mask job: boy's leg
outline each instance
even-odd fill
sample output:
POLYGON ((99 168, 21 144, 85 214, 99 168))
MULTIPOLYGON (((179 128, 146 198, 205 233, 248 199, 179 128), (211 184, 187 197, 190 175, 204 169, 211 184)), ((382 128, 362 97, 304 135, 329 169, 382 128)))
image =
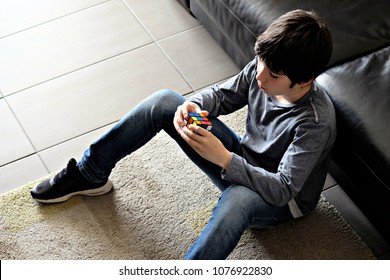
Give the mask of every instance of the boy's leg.
MULTIPOLYGON (((221 168, 198 155, 181 137, 177 132, 173 124, 173 118, 178 106, 184 102, 185 98, 177 94, 170 91, 160 91, 142 102, 113 127, 108 133, 102 136, 99 140, 92 144, 78 164, 81 173, 91 182, 100 182, 107 178, 117 162, 125 156, 130 154, 145 144, 163 129, 170 137, 174 139, 186 154, 201 170, 205 172, 222 191, 231 183, 221 179, 221 168)), ((212 132, 216 137, 220 139, 227 149, 241 155, 240 138, 238 135, 219 120, 215 118, 209 120, 213 123, 212 132)))
MULTIPOLYGON (((53 178, 45 181, 34 187, 31 193, 34 198, 42 202, 63 202, 75 194, 92 195, 99 195, 107 192, 112 188, 108 178, 117 161, 130 154, 145 144, 163 128, 180 146, 183 150, 213 181, 221 190, 225 189, 228 183, 221 179, 220 173, 221 169, 217 166, 200 157, 180 136, 175 129, 173 123, 173 118, 178 106, 185 101, 185 97, 168 90, 163 90, 155 93, 140 103, 123 118, 108 132, 91 145, 77 165, 74 160, 69 162, 67 167, 53 178), (68 180, 69 176, 73 179, 68 180)), ((239 137, 218 119, 213 121, 213 133, 231 150, 237 150, 239 146, 239 137)))
POLYGON ((173 118, 177 108, 180 105, 185 101, 184 97, 170 90, 162 90, 155 93, 141 102, 125 116, 111 129, 90 146, 85 152, 78 164, 79 169, 85 178, 92 182, 100 182, 104 180, 108 177, 118 161, 140 148, 153 138, 156 134, 167 127, 173 127, 173 118))
POLYGON ((263 200, 261 196, 249 188, 239 185, 232 185, 223 192, 219 201, 213 210, 212 215, 206 227, 192 246, 185 257, 185 259, 226 259, 236 246, 245 230, 250 227, 256 228, 271 227, 289 220, 293 219, 288 207, 289 206, 279 207, 270 204, 263 200))
POLYGON ((77 194, 86 195, 98 195, 106 193, 111 190, 112 185, 108 178, 113 168, 117 162, 125 156, 130 154, 145 144, 152 138, 162 129, 166 127, 173 127, 173 117, 177 107, 185 101, 185 97, 168 90, 163 90, 155 93, 143 101, 132 110, 123 118, 108 132, 91 145, 86 151, 81 159, 77 164, 74 159, 70 160, 66 168, 65 168, 55 176, 40 183, 32 189, 31 194, 37 201, 48 203, 62 202, 77 194))

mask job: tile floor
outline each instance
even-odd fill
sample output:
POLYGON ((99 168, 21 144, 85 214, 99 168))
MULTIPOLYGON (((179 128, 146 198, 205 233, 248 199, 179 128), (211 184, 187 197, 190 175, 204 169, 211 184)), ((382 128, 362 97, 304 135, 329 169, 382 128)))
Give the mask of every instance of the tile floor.
POLYGON ((140 101, 158 89, 170 88, 185 95, 236 74, 239 70, 229 58, 213 40, 204 28, 174 0, 155 1, 151 0, 74 0, 70 1, 52 0, 19 1, 3 0, 0 4, 0 17, 5 24, 0 25, 0 144, 0 194, 62 168, 70 156, 79 157, 90 142, 101 134, 140 101))
MULTIPOLYGON (((160 0, 156 6, 156 0, 70 0, 66 1, 58 0, 1 0, 0 5, 0 127, 0 194, 63 168, 69 157, 79 157, 90 142, 99 136, 140 101, 156 90, 163 88, 170 88, 186 95, 233 75, 240 70, 214 41, 203 27, 174 0, 160 0)), ((329 176, 323 193, 348 219, 378 257, 389 256, 390 247, 376 232, 370 224, 342 191, 335 181, 329 176)))

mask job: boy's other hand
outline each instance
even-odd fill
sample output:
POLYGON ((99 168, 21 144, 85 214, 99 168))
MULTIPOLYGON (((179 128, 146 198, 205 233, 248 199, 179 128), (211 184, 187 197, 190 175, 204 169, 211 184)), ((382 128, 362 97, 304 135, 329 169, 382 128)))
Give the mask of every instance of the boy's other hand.
POLYGON ((186 127, 184 119, 187 117, 190 112, 204 113, 207 117, 210 114, 206 111, 202 111, 198 105, 194 103, 190 102, 185 102, 177 108, 174 118, 173 122, 175 127, 177 131, 181 136, 198 154, 204 158, 225 169, 227 169, 230 162, 231 154, 224 146, 221 141, 210 132, 200 126, 190 125, 186 127))
POLYGON ((205 159, 219 166, 224 169, 228 169, 231 157, 231 153, 225 148, 223 144, 212 132, 205 129, 199 126, 193 125, 184 126, 180 134, 183 139, 201 156, 205 159))

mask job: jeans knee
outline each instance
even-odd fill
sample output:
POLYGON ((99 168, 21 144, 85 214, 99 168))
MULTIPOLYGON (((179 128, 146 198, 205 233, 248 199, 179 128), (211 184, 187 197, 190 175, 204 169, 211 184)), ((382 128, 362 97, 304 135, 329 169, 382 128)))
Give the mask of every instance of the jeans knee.
POLYGON ((163 89, 165 90, 160 90, 154 93, 142 103, 144 105, 140 106, 144 109, 145 115, 145 119, 152 121, 153 127, 155 131, 159 131, 161 129, 167 129, 166 125, 173 126, 173 119, 178 106, 185 102, 185 98, 179 94, 171 90, 163 89))
POLYGON ((155 102, 156 105, 168 110, 170 109, 176 111, 177 107, 184 103, 185 99, 183 96, 179 94, 174 91, 167 89, 163 89, 154 93, 152 97, 156 99, 155 102))
POLYGON ((220 202, 223 208, 227 215, 235 216, 235 219, 251 220, 251 217, 255 211, 256 207, 256 203, 259 198, 258 194, 251 190, 243 186, 233 185, 226 189, 223 193, 221 197, 220 202))

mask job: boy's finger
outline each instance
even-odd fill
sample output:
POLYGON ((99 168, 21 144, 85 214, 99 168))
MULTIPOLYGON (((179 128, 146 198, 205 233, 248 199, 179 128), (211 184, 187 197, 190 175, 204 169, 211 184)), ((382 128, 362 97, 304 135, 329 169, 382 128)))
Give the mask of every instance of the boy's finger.
POLYGON ((208 131, 201 127, 196 125, 190 124, 189 127, 190 130, 198 135, 204 136, 208 131))
POLYGON ((209 114, 209 112, 204 110, 200 111, 200 113, 202 113, 206 116, 210 115, 209 114))

